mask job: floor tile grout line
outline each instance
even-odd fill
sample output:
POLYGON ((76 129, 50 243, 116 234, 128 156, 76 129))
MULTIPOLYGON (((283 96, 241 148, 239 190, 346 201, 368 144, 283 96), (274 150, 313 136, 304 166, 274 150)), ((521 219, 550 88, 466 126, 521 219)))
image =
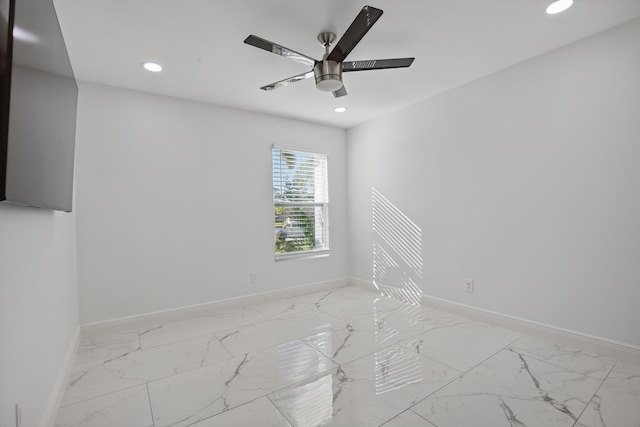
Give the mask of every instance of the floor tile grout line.
POLYGON ((573 425, 574 426, 579 422, 578 420, 580 419, 595 397, 611 374, 611 373, 618 364, 617 360, 612 367, 610 369, 605 377, 601 382, 589 400, 587 401, 585 406, 578 416, 577 416, 573 425))
POLYGON ((269 396, 270 395, 265 395, 265 396, 269 402, 284 419, 288 422, 290 426, 293 426, 293 423, 279 407, 273 402, 269 396))
MULTIPOLYGON (((460 380, 466 375, 473 370, 498 354, 503 351, 515 342, 521 338, 520 336, 512 341, 508 344, 504 346, 494 353, 480 362, 473 366, 469 369, 465 371, 461 371, 455 368, 449 367, 461 373, 460 374, 422 399, 412 405, 406 409, 410 410, 419 404, 433 396, 437 393, 456 381, 460 380)), ((446 366, 449 366, 443 363, 424 355, 417 353, 423 357, 428 358, 446 366)), ((428 422, 433 424, 431 421, 414 411, 412 411, 428 422)))
MULTIPOLYGON (((69 406, 78 403, 101 397, 139 386, 145 384, 169 378, 175 376, 194 371, 198 369, 204 369, 214 364, 225 362, 230 360, 242 356, 233 356, 211 363, 207 365, 201 366, 197 366, 185 370, 180 372, 174 373, 156 378, 150 379, 140 380, 145 382, 131 386, 124 387, 124 388, 100 394, 95 396, 65 405, 63 406, 69 406)), ((267 347, 257 351, 265 350, 272 347, 267 347)))
POLYGON ((194 371, 200 369, 205 369, 219 363, 227 362, 232 359, 242 357, 240 356, 232 356, 232 357, 220 360, 212 363, 208 365, 201 366, 197 366, 183 371, 148 380, 146 382, 147 384, 165 379, 194 371))
MULTIPOLYGON (((468 372, 469 371, 463 371, 448 364, 444 362, 438 360, 434 358, 421 353, 416 351, 410 347, 402 346, 404 348, 423 358, 425 358, 451 369, 455 370, 455 371, 460 373, 459 377, 460 377, 468 372)), ((476 365, 472 368, 470 368, 470 370, 474 368, 478 365, 476 365)), ((481 362, 482 363, 485 361, 481 362)))
MULTIPOLYGON (((320 356, 330 361, 336 365, 330 368, 328 368, 323 371, 310 376, 306 379, 302 379, 291 384, 280 388, 269 393, 271 394, 275 392, 280 391, 293 386, 301 384, 312 379, 319 378, 334 370, 341 369, 342 365, 325 356, 325 355, 318 350, 311 347, 311 349, 317 353, 320 356)), ((293 340, 296 341, 300 340, 293 340)))
POLYGON ((216 335, 215 337, 216 332, 212 331, 207 331, 206 333, 195 335, 191 337, 187 338, 183 338, 166 342, 164 343, 154 345, 142 348, 143 350, 150 349, 166 345, 174 344, 179 342, 183 342, 188 340, 200 338, 205 337, 213 336, 217 339, 216 335))
POLYGON ((403 410, 403 411, 389 419, 383 422, 379 427, 383 427, 390 422, 399 417, 403 414, 407 412, 410 412, 414 414, 428 423, 433 426, 436 427, 433 423, 411 409, 410 410, 411 407, 408 408, 403 410))
POLYGON ((466 371, 463 373, 465 374, 469 372, 477 367, 482 364, 486 362, 490 359, 494 357, 501 352, 511 347, 511 345, 520 339, 524 335, 520 335, 520 336, 504 346, 494 353, 489 356, 466 371))
POLYGON ((405 409, 401 412, 397 414, 391 418, 385 421, 377 427, 384 427, 384 425, 388 423, 402 415, 404 413, 410 410, 411 409, 405 409))
MULTIPOLYGON (((195 421, 184 427, 188 427, 194 424, 196 424, 210 418, 220 415, 224 413, 241 407, 245 405, 253 402, 262 398, 267 398, 272 405, 278 410, 278 412, 282 413, 277 406, 273 403, 269 397, 269 394, 277 393, 286 389, 295 387, 308 381, 320 378, 328 374, 333 375, 332 371, 336 370, 341 367, 339 366, 333 367, 321 372, 315 374, 309 377, 292 383, 273 390, 267 393, 250 400, 242 403, 236 406, 230 407, 226 410, 215 414, 200 420, 195 421)), ((288 418, 284 417, 288 422, 290 422, 288 418)))
POLYGON ((374 355, 379 352, 383 351, 392 347, 399 347, 406 350, 412 351, 411 349, 401 345, 400 342, 390 344, 386 346, 377 349, 344 362, 339 362, 332 357, 324 353, 323 351, 316 348, 312 345, 302 340, 305 338, 301 338, 296 340, 309 347, 322 355, 333 362, 341 368, 344 365, 350 364, 369 356, 374 355))
MULTIPOLYGON (((379 348, 375 348, 374 350, 363 355, 358 356, 353 359, 343 362, 339 362, 333 358, 333 356, 328 355, 321 350, 316 348, 311 344, 304 341, 306 337, 298 338, 297 340, 319 352, 324 356, 328 358, 338 364, 341 365, 353 362, 367 356, 371 355, 389 348, 393 346, 398 346, 413 352, 413 353, 420 354, 410 347, 402 343, 411 340, 420 335, 437 327, 436 327, 417 333, 408 337, 379 348)), ((434 359, 430 358, 430 359, 456 370, 456 371, 460 371, 457 369, 449 366, 445 364, 434 359)), ((357 329, 354 331, 367 332, 376 332, 362 329, 357 329)), ((340 331, 343 329, 332 329, 330 331, 340 331)))
MULTIPOLYGON (((451 384, 461 379, 468 371, 456 376, 438 388, 428 395, 421 399, 416 402, 404 410, 410 410, 419 404, 428 399, 432 396, 451 384)), ((432 422, 424 417, 420 416, 429 422, 432 422)), ((456 370, 458 372, 462 372, 457 370, 456 370)))
MULTIPOLYGON (((313 306, 303 310, 298 311, 294 311, 287 313, 280 313, 276 315, 270 316, 264 313, 255 307, 262 304, 255 304, 247 306, 243 306, 242 309, 250 309, 256 312, 266 318, 259 321, 248 323, 248 324, 239 326, 238 328, 255 324, 274 319, 291 315, 303 313, 314 310, 319 310, 326 314, 336 317, 336 316, 321 310, 322 306, 331 305, 337 305, 350 302, 356 299, 363 298, 367 295, 360 297, 347 299, 346 301, 342 301, 337 303, 330 303, 324 304, 319 307, 314 305, 315 303, 307 303, 315 306, 313 306)), ((276 300, 265 304, 275 303, 284 300, 288 300, 289 298, 286 298, 281 300, 276 300)), ((289 299, 304 297, 310 294, 303 294, 289 299)), ((237 328, 229 328, 227 329, 223 329, 215 332, 223 332, 227 330, 235 329, 237 328)), ((312 292, 312 295, 317 292, 312 292)))
POLYGON ((236 357, 227 346, 223 341, 222 343, 222 339, 218 338, 214 333, 214 337, 220 344, 225 350, 225 351, 233 357, 236 357))
MULTIPOLYGON (((75 372, 75 369, 84 365, 101 363, 105 363, 109 361, 118 359, 125 356, 136 352, 142 349, 139 347, 133 349, 129 349, 125 353, 110 357, 104 358, 99 358, 77 361, 78 355, 79 357, 79 352, 76 353, 76 364, 75 362, 72 368, 72 371, 75 372)), ((139 341, 137 340, 126 341, 129 343, 134 343, 139 341)))
POLYGON ((406 410, 411 412, 416 415, 422 419, 423 419, 433 426, 435 427, 439 427, 431 421, 419 414, 415 411, 410 408, 406 410))
MULTIPOLYGON (((254 321, 256 322, 242 323, 237 326, 231 326, 218 329, 219 328, 213 328, 205 333, 192 336, 188 338, 181 338, 171 341, 146 347, 142 347, 142 343, 141 336, 145 334, 140 332, 140 328, 136 328, 137 337, 139 341, 142 350, 153 348, 160 346, 202 337, 203 336, 215 335, 216 333, 260 323, 270 319, 266 316, 248 306, 237 309, 242 310, 249 308, 251 309, 260 315, 266 318, 254 321)), ((200 318, 214 317, 217 315, 204 315, 200 314, 173 319, 163 322, 155 323, 164 326, 183 321, 200 318)), ((128 340, 121 340, 112 342, 124 342, 128 340)), ((122 330, 126 332, 126 329, 122 330)))
MULTIPOLYGON (((542 358, 534 356, 525 352, 521 352, 512 347, 513 343, 508 346, 515 352, 531 359, 551 365, 564 370, 585 376, 598 381, 604 381, 604 379, 597 378, 579 371, 575 370, 571 368, 554 363, 542 358)), ((605 376, 605 379, 617 363, 617 360, 611 359, 613 364, 605 376)), ((523 335, 521 338, 529 337, 536 338, 529 335, 523 335)), ((582 350, 576 349, 582 352, 582 350)), ((563 353, 568 353, 567 351, 563 353)), ((599 357, 604 357, 603 355, 599 357)))
POLYGON ((312 311, 319 311, 322 313, 330 316, 339 319, 338 317, 332 314, 325 311, 320 307, 315 307, 315 306, 307 309, 278 315, 270 317, 263 314, 259 312, 257 312, 266 318, 255 322, 252 322, 235 327, 233 327, 217 330, 216 333, 220 332, 224 332, 236 329, 261 323, 268 321, 277 320, 287 320, 287 317, 291 317, 312 311))
MULTIPOLYGON (((198 369, 204 369, 216 364, 226 362, 232 359, 242 357, 247 354, 260 352, 277 347, 277 346, 294 342, 301 342, 301 339, 293 339, 285 342, 243 353, 239 355, 233 355, 228 349, 224 349, 232 356, 207 365, 194 367, 180 372, 174 373, 156 378, 146 380, 145 384, 162 380, 175 376, 194 371, 198 369)), ((301 343, 309 347, 321 356, 339 366, 341 365, 330 358, 326 356, 321 352, 305 343, 301 343)), ((99 395, 83 400, 84 401, 110 394, 130 388, 139 386, 139 384, 99 395)))
MULTIPOLYGON (((320 332, 339 330, 343 328, 333 328, 330 324, 328 329, 320 330, 310 335, 306 335, 302 337, 293 338, 287 341, 282 342, 278 343, 268 346, 249 351, 252 352, 262 350, 290 342, 299 340, 315 335, 320 332)), ((310 311, 317 311, 325 315, 332 317, 341 322, 344 322, 345 320, 333 314, 325 312, 320 308, 314 307, 310 309, 302 312, 288 314, 287 316, 292 315, 290 316, 306 313, 310 311)), ((277 317, 273 317, 275 318, 270 318, 257 322, 245 325, 235 328, 231 328, 223 330, 217 332, 226 332, 234 330, 238 330, 232 334, 234 334, 242 328, 274 320, 282 320, 284 319, 277 317)), ((225 344, 222 340, 216 336, 216 338, 225 348, 230 354, 234 354, 225 344)), ((246 351, 241 354, 247 353, 246 351)), ((285 318, 285 320, 289 320, 285 318)))
MULTIPOLYGON (((603 381, 604 379, 594 377, 583 372, 577 371, 565 366, 562 366, 544 359, 536 357, 526 353, 518 351, 512 348, 513 351, 523 356, 543 363, 548 364, 560 369, 577 374, 584 375, 582 376, 588 377, 597 381, 603 381)), ((614 361, 613 367, 618 362, 614 361)), ((612 368, 606 373, 608 374, 612 368)))
MULTIPOLYGON (((408 347, 402 345, 398 342, 379 349, 377 349, 371 352, 344 363, 339 363, 332 359, 331 360, 338 364, 340 369, 345 365, 354 363, 366 357, 368 357, 392 347, 398 347, 405 350, 409 351, 414 354, 420 357, 428 359, 434 362, 447 367, 453 370, 459 374, 444 384, 440 387, 435 390, 427 396, 414 404, 404 409, 401 413, 411 409, 419 403, 431 396, 450 384, 459 379, 469 371, 464 371, 464 372, 443 363, 437 360, 424 355, 419 353, 408 347)), ((400 415, 400 413, 390 419, 384 422, 383 424, 388 422, 392 419, 400 415)), ((416 413, 418 415, 429 423, 434 424, 425 418, 416 413)), ((315 376, 304 381, 307 381, 315 377, 319 377, 320 376, 315 376)), ((320 353, 324 355, 325 354, 316 349, 320 353)), ((406 339, 408 340, 416 336, 414 336, 411 338, 406 339)))
MULTIPOLYGON (((310 305, 310 307, 307 307, 297 310, 292 307, 282 312, 270 315, 264 312, 257 308, 258 305, 250 306, 251 308, 267 318, 268 319, 275 318, 292 314, 299 313, 303 313, 315 309, 321 309, 322 306, 327 305, 335 305, 345 303, 350 301, 343 301, 339 303, 328 303, 322 304, 318 307, 317 302, 306 302, 296 303, 293 305, 301 304, 310 305)), ((269 304, 280 302, 280 300, 270 303, 266 303, 263 305, 269 304)), ((264 304, 259 304, 260 305, 264 304)))
POLYGON ((147 394, 149 405, 151 415, 152 423, 153 427, 155 427, 155 418, 153 410, 153 406, 151 402, 150 392, 148 384, 150 383, 146 382, 145 385, 147 392, 147 394))
MULTIPOLYGON (((314 374, 306 378, 293 382, 292 383, 273 390, 268 393, 255 398, 250 401, 258 400, 261 397, 265 397, 269 394, 278 392, 291 387, 297 386, 303 383, 312 379, 319 378, 335 370, 339 369, 341 365, 326 357, 322 353, 315 349, 311 348, 314 351, 319 355, 336 364, 338 366, 333 366, 328 368, 323 371, 314 374)), ((193 371, 197 369, 204 369, 202 368, 197 368, 186 371, 177 374, 173 374, 165 377, 149 381, 146 384, 161 380, 185 373, 193 371)), ((248 401, 232 408, 229 408, 229 410, 236 408, 250 402, 248 401)), ((275 347, 276 346, 271 346, 260 350, 254 351, 256 352, 261 351, 275 347)), ((234 356, 231 358, 238 358, 243 356, 234 356)), ((299 340, 293 340, 288 342, 289 343, 299 340)), ((227 359, 219 363, 224 362, 231 359, 227 359)), ((206 368, 212 365, 208 365, 203 368, 206 368)), ((255 353, 253 352, 249 352, 245 354, 255 353)))
POLYGON ((263 395, 258 397, 257 397, 241 404, 228 409, 228 410, 220 412, 202 419, 193 422, 185 426, 186 427, 190 427, 194 425, 221 415, 228 412, 241 408, 246 405, 253 403, 260 399, 268 397, 266 396, 268 395, 263 395))
MULTIPOLYGON (((465 371, 462 371, 456 368, 450 366, 435 359, 429 357, 420 353, 414 351, 414 353, 448 367, 460 373, 461 374, 452 379, 448 382, 434 391, 424 398, 412 405, 406 409, 410 409, 432 396, 436 393, 448 386, 454 382, 461 379, 471 371, 480 365, 486 362, 495 356, 520 338, 520 336, 511 342, 480 362, 465 371)), ((432 421, 426 420, 430 423, 432 421)))
MULTIPOLYGON (((164 344, 160 344, 151 347, 141 348, 134 349, 124 354, 120 355, 116 357, 96 359, 91 360, 83 362, 79 364, 74 365, 74 368, 82 366, 86 364, 96 364, 100 363, 102 364, 128 356, 130 354, 134 354, 145 351, 149 351, 160 347, 173 345, 174 344, 192 340, 201 339, 205 337, 216 339, 225 349, 231 356, 231 357, 221 360, 226 360, 235 357, 219 340, 214 334, 209 334, 205 335, 201 335, 180 340, 164 344)), ((152 379, 147 381, 153 381, 152 379)))
MULTIPOLYGON (((417 351, 411 347, 398 343, 402 346, 421 356, 429 359, 460 372, 464 375, 478 366, 484 363, 502 351, 510 347, 513 343, 517 341, 525 335, 520 335, 520 336, 479 362, 468 369, 463 371, 458 368, 451 366, 446 363, 433 358, 421 353, 422 352, 417 351)), ((417 336, 422 334, 418 334, 406 340, 402 340, 401 343, 413 339, 417 336)), ((439 327, 435 327, 423 332, 425 334, 439 327)))
POLYGON ((60 405, 60 408, 68 407, 71 406, 89 401, 95 399, 103 397, 128 390, 134 388, 139 387, 145 384, 147 384, 143 382, 139 383, 141 384, 131 385, 133 386, 128 386, 124 388, 112 391, 84 399, 70 403, 62 405, 60 405))
MULTIPOLYGON (((238 329, 242 327, 259 323, 263 322, 266 320, 261 320, 256 322, 236 327, 226 328, 218 330, 213 329, 201 334, 195 335, 191 337, 187 338, 182 338, 157 344, 142 348, 143 350, 176 343, 186 341, 192 339, 200 338, 204 336, 209 336, 213 335, 218 339, 216 335, 218 332, 222 332, 234 329, 238 329)), ((186 318, 180 320, 187 320, 193 318, 186 318)))
MULTIPOLYGON (((142 351, 146 351, 158 348, 159 347, 166 346, 186 341, 200 339, 204 337, 212 337, 219 341, 219 340, 212 331, 204 334, 181 339, 151 346, 143 347, 139 336, 137 341, 139 342, 140 347, 132 350, 129 354, 142 351)), ((85 364, 102 362, 114 359, 116 358, 101 358, 99 359, 93 359, 74 365, 74 368, 85 364)), ((132 342, 136 340, 131 340, 129 341, 121 341, 124 342, 132 342)), ((127 354, 119 356, 120 357, 124 356, 127 354)))
POLYGON ((401 340, 396 344, 418 355, 428 359, 436 362, 463 374, 467 372, 451 366, 444 362, 442 362, 432 357, 427 356, 414 348, 403 343, 414 339, 440 327, 441 326, 435 326, 431 328, 424 331, 411 336, 409 338, 401 340))
POLYGON ((93 333, 86 337, 82 337, 82 330, 79 345, 81 346, 85 345, 89 342, 98 341, 92 345, 104 345, 108 344, 128 342, 135 341, 138 337, 138 328, 131 329, 123 329, 112 332, 97 334, 93 333), (129 332, 133 335, 128 338, 119 338, 104 340, 99 339, 102 337, 125 332, 129 332), (135 336, 132 334, 135 333, 135 336))
MULTIPOLYGON (((248 353, 252 353, 276 347, 282 345, 297 341, 299 341, 317 334, 318 333, 335 330, 330 328, 329 329, 317 331, 316 333, 310 335, 302 336, 304 337, 293 338, 286 341, 274 343, 275 344, 253 349, 249 351, 244 351, 237 355, 234 354, 222 341, 218 340, 228 353, 232 355, 232 357, 239 357, 243 355, 248 353)), ((331 360, 333 360, 330 357, 326 356, 318 350, 306 343, 303 344, 309 346, 320 353, 323 356, 331 360)))

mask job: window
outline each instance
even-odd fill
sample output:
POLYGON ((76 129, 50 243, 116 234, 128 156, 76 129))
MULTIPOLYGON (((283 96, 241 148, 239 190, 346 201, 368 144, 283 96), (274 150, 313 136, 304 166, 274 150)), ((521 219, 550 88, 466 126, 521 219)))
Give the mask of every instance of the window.
POLYGON ((327 254, 329 249, 328 238, 328 197, 327 156, 323 154, 312 153, 279 148, 274 147, 272 151, 275 240, 275 252, 276 260, 305 256, 327 254))

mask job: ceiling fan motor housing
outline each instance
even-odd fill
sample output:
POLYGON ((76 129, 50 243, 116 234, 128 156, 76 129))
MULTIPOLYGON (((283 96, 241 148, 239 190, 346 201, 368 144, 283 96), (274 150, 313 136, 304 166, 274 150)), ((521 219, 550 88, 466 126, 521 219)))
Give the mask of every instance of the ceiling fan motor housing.
POLYGON ((314 73, 317 89, 326 92, 332 92, 342 88, 342 65, 340 62, 328 60, 323 60, 316 63, 314 67, 314 73))

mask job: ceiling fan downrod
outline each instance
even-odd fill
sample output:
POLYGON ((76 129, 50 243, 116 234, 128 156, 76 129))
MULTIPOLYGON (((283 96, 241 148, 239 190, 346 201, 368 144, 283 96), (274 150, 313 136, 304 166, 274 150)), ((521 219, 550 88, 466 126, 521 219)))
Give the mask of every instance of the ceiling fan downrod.
POLYGON ((322 44, 325 49, 325 53, 323 57, 322 61, 317 61, 314 67, 314 75, 317 89, 326 92, 332 92, 338 90, 343 86, 342 81, 342 65, 339 61, 326 60, 330 53, 330 46, 336 40, 336 35, 331 32, 323 32, 317 35, 317 40, 322 44))

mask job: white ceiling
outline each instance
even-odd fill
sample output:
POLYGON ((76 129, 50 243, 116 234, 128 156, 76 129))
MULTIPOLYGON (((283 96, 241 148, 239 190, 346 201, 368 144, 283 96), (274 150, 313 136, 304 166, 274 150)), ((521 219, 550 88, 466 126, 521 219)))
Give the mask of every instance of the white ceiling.
POLYGON ((330 30, 341 36, 368 0, 54 0, 76 79, 267 113, 347 128, 473 80, 640 16, 640 0, 579 0, 566 12, 553 16, 544 13, 548 0, 373 0, 370 5, 382 9, 384 14, 349 56, 348 60, 381 59, 411 56, 417 58, 410 68, 346 73, 343 79, 349 95, 336 100, 331 94, 317 91, 311 78, 271 92, 259 90, 260 86, 307 71, 306 66, 242 43, 248 35, 253 34, 318 59, 322 57, 323 49, 316 40, 318 32, 330 30), (149 59, 161 63, 165 69, 157 75, 145 71, 140 65, 149 59), (348 113, 336 114, 332 109, 339 105, 349 107, 348 113))

